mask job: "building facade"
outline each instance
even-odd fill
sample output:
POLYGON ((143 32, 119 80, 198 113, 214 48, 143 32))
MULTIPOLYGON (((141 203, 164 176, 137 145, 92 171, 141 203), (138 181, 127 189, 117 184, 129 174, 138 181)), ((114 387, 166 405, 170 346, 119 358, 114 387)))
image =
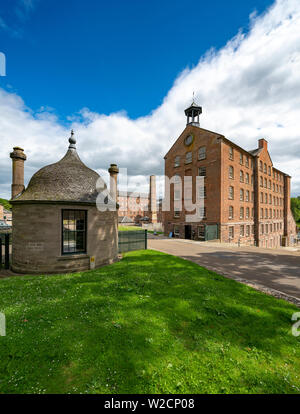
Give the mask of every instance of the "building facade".
MULTIPOLYGON (((116 261, 118 257, 118 216, 115 197, 106 197, 106 186, 103 180, 103 189, 99 188, 100 176, 81 161, 76 150, 76 142, 72 132, 69 142, 69 147, 64 157, 56 163, 44 167, 35 173, 25 190, 24 183, 24 162, 26 158, 22 148, 16 146, 10 155, 12 159, 13 167, 12 200, 11 200, 13 217, 12 238, 12 270, 18 273, 38 274, 82 271, 116 261), (108 202, 116 208, 107 210, 108 202)), ((111 179, 110 195, 117 193, 117 179, 118 169, 115 164, 111 164, 109 171, 111 179)))
POLYGON ((290 195, 291 177, 278 169, 274 166, 268 150, 268 142, 264 139, 259 140, 257 149, 248 151, 232 142, 220 134, 200 128, 199 119, 202 109, 193 103, 185 112, 187 117, 187 124, 185 129, 165 156, 165 171, 166 181, 172 179, 169 189, 170 209, 164 212, 165 235, 171 233, 176 237, 199 240, 219 240, 223 242, 239 243, 270 248, 291 245, 296 235, 296 224, 291 212, 290 203, 290 195), (184 208, 184 177, 191 177, 192 183, 191 200, 195 205, 198 199, 202 199, 199 215, 199 220, 187 221, 187 215, 192 213, 184 208), (202 177, 201 189, 197 191, 196 177, 202 177))
POLYGON ((151 174, 149 184, 149 194, 145 193, 130 192, 122 191, 118 191, 118 200, 119 208, 118 212, 119 216, 119 222, 124 224, 133 223, 138 224, 142 221, 153 223, 157 223, 157 211, 156 188, 156 177, 151 174))

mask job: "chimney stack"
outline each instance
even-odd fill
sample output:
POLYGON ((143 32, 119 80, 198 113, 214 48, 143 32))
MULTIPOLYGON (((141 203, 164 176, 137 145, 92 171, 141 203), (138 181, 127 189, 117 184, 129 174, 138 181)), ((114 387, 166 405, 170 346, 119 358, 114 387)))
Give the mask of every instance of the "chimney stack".
POLYGON ((117 202, 117 178, 119 171, 117 164, 111 164, 109 169, 108 170, 108 171, 110 175, 110 192, 112 197, 115 202, 117 202))
POLYGON ((151 222, 153 223, 157 223, 157 214, 156 195, 156 177, 155 175, 151 175, 150 178, 150 196, 149 194, 150 200, 150 214, 151 222))
POLYGON ((262 148, 266 150, 267 152, 268 148, 268 143, 263 137, 261 140, 260 138, 258 142, 259 144, 259 148, 262 148))
POLYGON ((23 192, 25 188, 24 183, 24 162, 27 158, 25 154, 23 149, 19 147, 14 147, 12 152, 10 153, 10 157, 12 160, 12 178, 11 195, 11 199, 13 199, 18 195, 23 192))

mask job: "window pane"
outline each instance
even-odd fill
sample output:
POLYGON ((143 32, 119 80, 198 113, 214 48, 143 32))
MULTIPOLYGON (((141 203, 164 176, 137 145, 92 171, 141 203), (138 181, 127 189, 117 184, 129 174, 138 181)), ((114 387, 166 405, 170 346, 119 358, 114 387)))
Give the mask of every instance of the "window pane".
POLYGON ((75 253, 84 253, 86 250, 86 210, 63 210, 62 213, 62 254, 75 253))

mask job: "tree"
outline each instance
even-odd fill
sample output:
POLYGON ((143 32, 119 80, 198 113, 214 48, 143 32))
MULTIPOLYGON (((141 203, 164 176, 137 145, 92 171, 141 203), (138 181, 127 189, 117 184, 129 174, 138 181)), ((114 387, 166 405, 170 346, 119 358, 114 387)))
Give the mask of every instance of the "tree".
POLYGON ((298 198, 291 198, 291 209, 294 217, 296 221, 296 222, 300 222, 300 197, 296 197, 298 198))

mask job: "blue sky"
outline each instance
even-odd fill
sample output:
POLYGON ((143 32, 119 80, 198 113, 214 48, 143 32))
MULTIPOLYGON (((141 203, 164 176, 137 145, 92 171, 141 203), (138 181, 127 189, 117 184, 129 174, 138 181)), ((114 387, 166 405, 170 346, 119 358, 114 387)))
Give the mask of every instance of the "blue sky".
POLYGON ((0 86, 15 92, 22 97, 30 108, 37 110, 41 107, 52 108, 62 121, 85 106, 93 111, 106 114, 124 109, 132 119, 146 115, 159 106, 179 73, 187 67, 192 67, 198 63, 200 57, 211 48, 219 49, 241 29, 248 30, 249 14, 256 10, 259 15, 272 1, 264 0, 198 1, 190 3, 182 0, 116 0, 112 2, 100 0, 1 0, 0 15, 6 27, 0 30, 0 48, 7 56, 7 78, 0 78, 0 86))
POLYGON ((23 147, 27 156, 25 167, 25 185, 39 168, 59 160, 65 154, 71 127, 75 130, 80 157, 91 168, 97 170, 106 180, 109 163, 117 163, 120 168, 127 168, 130 190, 148 191, 149 174, 157 174, 158 192, 162 195, 165 154, 185 128, 184 110, 191 102, 193 90, 202 107, 201 126, 224 135, 229 139, 248 150, 256 148, 258 139, 265 138, 269 143, 269 152, 276 167, 292 176, 292 195, 300 195, 300 138, 299 133, 300 93, 300 0, 262 0, 200 1, 189 3, 185 1, 126 0, 110 2, 97 0, 0 0, 0 52, 5 53, 7 60, 6 76, 0 76, 0 196, 10 198, 11 162, 9 154, 14 145, 23 147))

